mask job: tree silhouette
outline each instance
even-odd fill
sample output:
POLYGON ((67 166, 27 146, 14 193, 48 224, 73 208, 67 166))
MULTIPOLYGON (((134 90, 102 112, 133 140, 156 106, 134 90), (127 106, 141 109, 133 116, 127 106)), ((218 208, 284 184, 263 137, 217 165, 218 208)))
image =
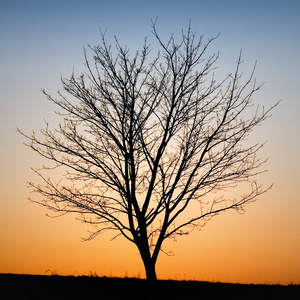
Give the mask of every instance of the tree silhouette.
POLYGON ((42 196, 42 200, 32 200, 59 214, 77 213, 82 221, 93 225, 95 229, 90 235, 88 240, 107 230, 117 231, 115 237, 122 235, 137 246, 145 267, 147 279, 156 280, 155 265, 165 239, 188 234, 194 229, 202 226, 216 214, 230 209, 243 210, 244 205, 252 201, 271 187, 264 188, 255 182, 255 175, 261 173, 260 167, 265 162, 255 156, 263 144, 245 145, 245 141, 252 129, 266 119, 274 106, 266 110, 252 107, 252 95, 261 88, 255 84, 253 73, 241 84, 240 66, 242 62, 240 55, 234 72, 218 83, 215 79, 212 72, 219 55, 204 57, 207 49, 215 38, 209 39, 206 43, 192 31, 190 25, 177 44, 173 35, 164 43, 159 36, 154 22, 152 24, 153 34, 161 49, 154 58, 146 39, 142 49, 131 58, 129 48, 121 46, 116 38, 114 49, 108 44, 103 33, 101 45, 89 48, 93 51, 94 64, 90 64, 85 50, 86 71, 77 79, 73 73, 69 79, 61 79, 65 93, 59 93, 58 100, 43 91, 47 98, 59 107, 59 115, 63 117, 63 122, 53 131, 47 123, 39 138, 35 132, 30 135, 22 133, 29 141, 26 145, 55 164, 35 171, 42 179, 42 184, 30 183, 31 187, 42 196), (237 199, 225 198, 227 190, 242 184, 246 192, 237 199), (43 175, 45 171, 60 168, 66 171, 58 183, 43 175), (152 56, 151 62, 146 61, 152 56))

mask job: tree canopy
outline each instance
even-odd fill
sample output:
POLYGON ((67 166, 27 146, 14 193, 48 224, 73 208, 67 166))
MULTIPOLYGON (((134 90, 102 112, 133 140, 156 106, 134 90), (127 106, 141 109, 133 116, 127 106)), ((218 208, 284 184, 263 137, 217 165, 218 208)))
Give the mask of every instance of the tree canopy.
POLYGON ((263 145, 244 143, 252 130, 266 119, 273 107, 266 109, 253 106, 253 95, 262 86, 255 83, 254 70, 245 81, 240 70, 242 59, 240 54, 234 72, 219 82, 215 80, 213 72, 219 55, 206 56, 207 49, 215 38, 210 39, 206 42, 189 28, 177 43, 173 35, 165 43, 160 37, 153 23, 153 34, 159 46, 159 52, 153 57, 151 48, 146 39, 142 49, 134 54, 115 39, 115 49, 106 41, 105 34, 101 34, 101 45, 88 48, 93 54, 92 65, 85 50, 86 71, 78 77, 73 73, 69 79, 62 79, 63 91, 55 98, 43 91, 47 98, 57 105, 62 121, 54 131, 47 125, 38 135, 34 132, 30 135, 22 133, 28 140, 27 145, 42 156, 56 164, 36 171, 42 179, 42 184, 29 183, 42 198, 32 200, 59 214, 77 213, 82 221, 92 224, 95 229, 88 238, 93 238, 104 231, 113 230, 137 246, 144 262, 147 279, 156 279, 155 265, 165 239, 188 234, 194 229, 200 227, 213 216, 229 209, 243 210, 245 204, 253 201, 271 187, 264 188, 254 180, 256 175, 264 171, 261 167, 265 161, 256 156, 263 145), (58 167, 66 171, 60 181, 54 182, 44 173, 58 167), (226 198, 226 190, 241 185, 245 188, 244 193, 236 198, 226 198))

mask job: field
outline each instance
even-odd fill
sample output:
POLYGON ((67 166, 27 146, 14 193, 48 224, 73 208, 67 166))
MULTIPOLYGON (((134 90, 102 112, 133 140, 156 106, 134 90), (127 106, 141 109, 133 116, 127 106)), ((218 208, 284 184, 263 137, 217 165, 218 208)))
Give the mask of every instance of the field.
POLYGON ((148 282, 142 279, 128 278, 113 278, 101 277, 79 276, 75 277, 71 276, 60 276, 54 275, 50 276, 30 275, 0 274, 1 299, 120 299, 124 300, 129 299, 162 299, 166 300, 183 299, 207 299, 212 297, 221 296, 222 299, 239 299, 249 297, 253 297, 263 299, 296 299, 299 297, 300 285, 290 285, 286 286, 278 285, 253 285, 237 284, 215 283, 192 281, 174 281, 160 280, 156 282, 148 282))

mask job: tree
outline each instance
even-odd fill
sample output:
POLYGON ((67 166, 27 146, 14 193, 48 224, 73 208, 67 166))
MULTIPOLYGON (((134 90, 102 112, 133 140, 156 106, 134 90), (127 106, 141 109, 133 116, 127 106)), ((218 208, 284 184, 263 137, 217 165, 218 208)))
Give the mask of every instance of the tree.
POLYGON ((219 54, 205 57, 206 50, 215 38, 209 39, 206 43, 189 28, 182 36, 180 42, 176 43, 173 34, 167 42, 162 41, 153 22, 153 34, 160 47, 160 52, 147 64, 151 51, 146 38, 142 49, 131 58, 129 48, 123 46, 115 39, 116 49, 112 49, 105 39, 105 34, 101 34, 101 45, 89 48, 93 51, 94 65, 90 63, 84 50, 86 70, 78 79, 73 73, 69 79, 62 79, 64 94, 60 92, 57 100, 43 90, 47 98, 59 107, 63 121, 56 130, 51 130, 47 122, 39 138, 34 131, 31 135, 21 133, 29 140, 26 145, 55 164, 35 171, 42 179, 42 184, 29 183, 33 190, 41 195, 42 199, 32 200, 59 214, 76 213, 82 221, 93 225, 95 229, 90 235, 88 240, 107 230, 117 231, 115 237, 121 235, 137 246, 144 264, 147 279, 156 280, 155 265, 165 239, 189 234, 193 230, 200 227, 218 213, 231 209, 242 211, 244 207, 270 188, 264 188, 256 183, 255 176, 262 172, 260 167, 265 162, 256 156, 263 144, 246 145, 245 140, 253 129, 267 118, 271 109, 253 109, 252 95, 261 88, 255 84, 254 75, 255 66, 249 78, 241 84, 240 66, 242 62, 240 54, 234 73, 229 75, 221 83, 214 80, 213 71, 219 54), (54 183, 43 171, 61 168, 66 171, 58 183, 54 183), (237 199, 225 198, 226 191, 242 184, 246 192, 237 199))

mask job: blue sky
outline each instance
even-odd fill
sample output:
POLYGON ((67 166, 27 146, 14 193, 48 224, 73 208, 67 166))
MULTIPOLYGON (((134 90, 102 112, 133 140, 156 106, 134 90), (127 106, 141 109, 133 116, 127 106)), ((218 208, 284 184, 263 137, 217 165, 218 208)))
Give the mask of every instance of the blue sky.
MULTIPOLYGON (((54 120, 52 112, 55 108, 44 97, 41 92, 41 87, 53 94, 61 88, 60 76, 68 77, 74 69, 77 74, 84 70, 83 61, 83 46, 100 44, 99 28, 107 31, 107 40, 112 43, 115 34, 122 44, 126 44, 134 51, 140 48, 146 35, 156 51, 156 45, 151 35, 151 19, 158 18, 157 27, 163 38, 168 38, 171 33, 180 36, 182 28, 187 28, 190 19, 192 28, 207 39, 220 33, 219 38, 212 44, 210 53, 220 51, 219 72, 225 75, 233 71, 240 49, 243 49, 244 66, 242 67, 248 75, 256 60, 258 61, 256 72, 258 82, 266 82, 262 90, 257 96, 257 102, 268 107, 280 99, 284 100, 263 127, 256 134, 260 141, 269 140, 262 154, 270 159, 267 166, 269 170, 264 180, 268 182, 276 181, 276 187, 269 194, 269 198, 274 200, 272 223, 275 229, 278 219, 291 220, 287 226, 291 239, 299 238, 299 197, 300 161, 299 156, 300 140, 299 136, 300 86, 299 78, 300 62, 300 1, 295 0, 275 1, 270 0, 252 1, 235 0, 223 1, 173 1, 142 1, 101 1, 0 1, 0 138, 1 142, 0 155, 1 170, 0 187, 3 192, 0 201, 0 225, 6 223, 15 212, 14 207, 28 208, 25 204, 27 196, 26 181, 30 179, 30 166, 40 166, 40 161, 27 149, 22 145, 23 140, 16 132, 17 125, 26 132, 43 127, 43 118, 54 120), (19 191, 13 190, 17 184, 19 191)), ((300 251, 300 240, 296 247, 293 251, 300 251)))
MULTIPOLYGON (((27 123, 33 107, 37 111, 43 112, 48 104, 43 98, 40 92, 41 87, 52 93, 60 88, 60 76, 68 77, 74 69, 78 74, 83 70, 83 48, 89 44, 96 45, 100 42, 99 29, 107 30, 107 40, 113 43, 113 36, 116 35, 122 44, 126 44, 134 51, 140 48, 146 35, 153 42, 150 25, 152 19, 158 17, 157 26, 162 37, 167 38, 172 33, 180 36, 182 28, 186 28, 190 19, 192 28, 207 39, 220 33, 220 37, 211 46, 210 53, 220 51, 219 72, 224 75, 232 71, 240 49, 243 49, 244 70, 249 72, 257 59, 258 63, 256 75, 259 82, 266 82, 260 96, 268 106, 280 98, 285 100, 280 109, 289 122, 294 121, 288 129, 278 128, 282 135, 285 130, 295 133, 298 103, 297 98, 299 94, 298 73, 300 66, 298 57, 300 48, 300 1, 190 1, 132 1, 2 1, 0 5, 0 30, 1 35, 0 48, 1 53, 0 62, 2 71, 0 75, 2 116, 1 121, 2 128, 10 124, 11 128, 24 124, 31 128, 38 117, 31 118, 31 122, 27 123), (15 119, 7 111, 14 111, 15 119)), ((1 134, 7 137, 12 135, 5 130, 1 134)), ((157 46, 154 42, 153 47, 155 52, 157 46)))

